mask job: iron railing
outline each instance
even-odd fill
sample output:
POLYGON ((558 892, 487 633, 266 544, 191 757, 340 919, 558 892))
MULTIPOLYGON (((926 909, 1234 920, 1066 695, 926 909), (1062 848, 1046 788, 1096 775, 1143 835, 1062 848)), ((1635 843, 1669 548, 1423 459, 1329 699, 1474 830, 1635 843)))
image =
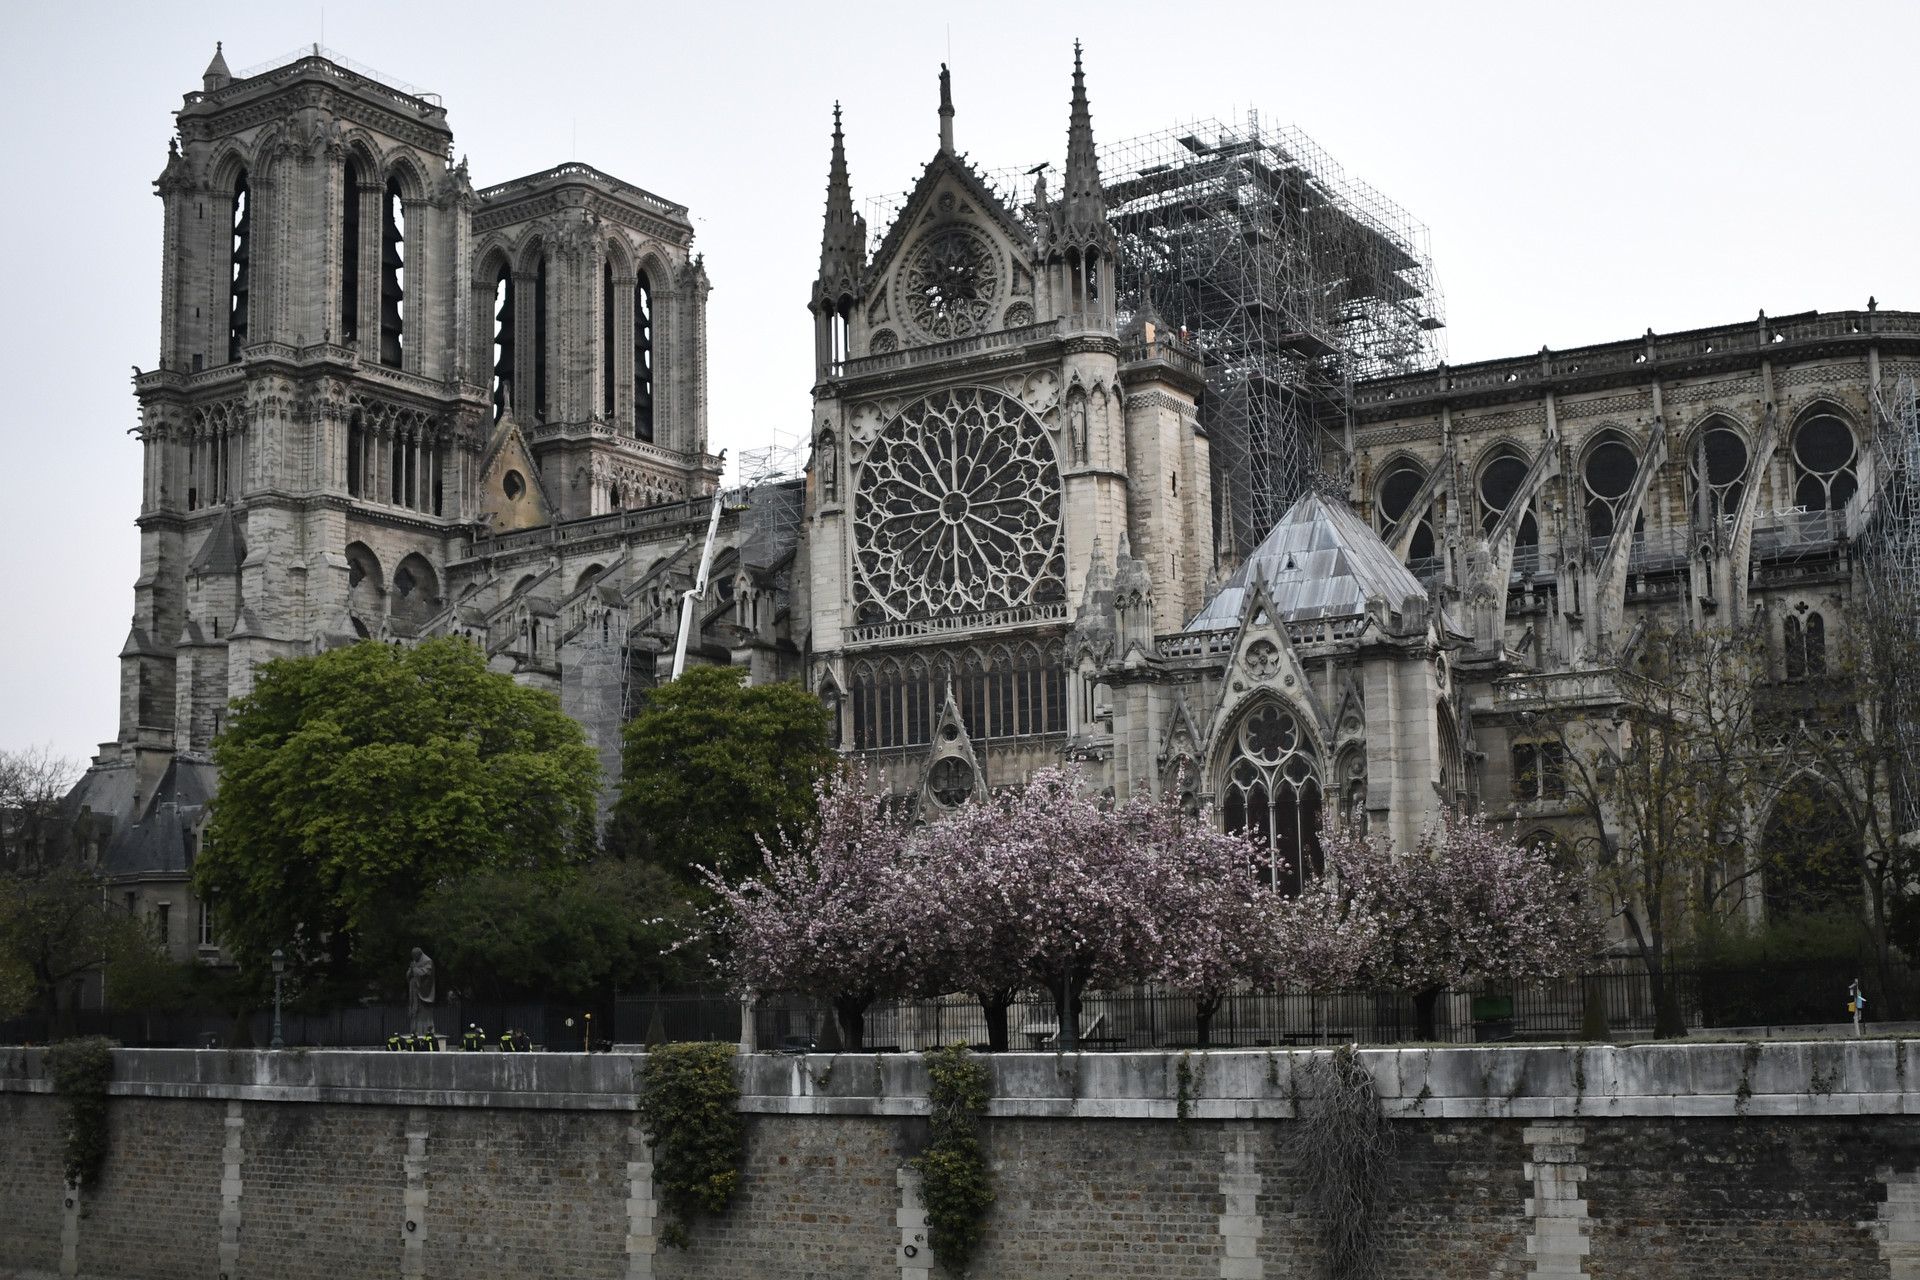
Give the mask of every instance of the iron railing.
MULTIPOLYGON (((1194 998, 1161 985, 1084 994, 1079 1019, 1082 1050, 1141 1051, 1204 1047, 1277 1048, 1409 1042, 1419 1035, 1415 998, 1410 992, 1246 991, 1227 996, 1212 1015, 1204 1041, 1194 998)), ((1683 1020, 1691 1031, 1844 1023, 1849 984, 1860 980, 1871 1020, 1920 1014, 1920 968, 1896 964, 1891 989, 1865 961, 1671 970, 1668 980, 1683 1020)), ((1618 960, 1603 972, 1568 979, 1497 982, 1441 992, 1435 1004, 1434 1040, 1445 1043, 1566 1040, 1583 1034, 1589 999, 1601 1002, 1609 1034, 1630 1039, 1653 1033, 1658 1002, 1642 965, 1618 960)), ((742 1001, 724 993, 698 992, 621 997, 607 1007, 450 1003, 436 1008, 435 1028, 455 1045, 470 1021, 483 1027, 491 1043, 507 1028, 522 1030, 538 1049, 580 1052, 586 1045, 588 1013, 593 1014, 593 1047, 691 1041, 739 1042, 742 1001)), ((236 1020, 231 1013, 87 1012, 69 1015, 58 1029, 44 1015, 0 1022, 0 1043, 46 1043, 57 1034, 104 1034, 132 1047, 221 1047, 231 1042, 236 1020)), ((916 1051, 962 1041, 982 1049, 990 1042, 984 1013, 973 996, 955 995, 934 999, 877 1002, 865 1012, 864 1050, 916 1051)), ((356 1007, 324 1013, 283 1015, 283 1038, 289 1047, 379 1048, 411 1026, 404 1006, 356 1007)), ((753 1000, 754 1043, 761 1051, 808 1050, 831 1044, 826 1001, 775 993, 753 1000)), ((1053 1001, 1043 990, 1020 993, 1009 1010, 1010 1049, 1056 1052, 1061 1046, 1053 1001)), ((271 1037, 271 1010, 248 1015, 253 1044, 264 1047, 271 1037)))

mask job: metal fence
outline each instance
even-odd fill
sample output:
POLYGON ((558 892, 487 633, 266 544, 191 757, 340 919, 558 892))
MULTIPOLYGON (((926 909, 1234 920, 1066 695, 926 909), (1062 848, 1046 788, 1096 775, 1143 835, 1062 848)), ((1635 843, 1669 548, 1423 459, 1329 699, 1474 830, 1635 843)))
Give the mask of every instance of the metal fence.
MULTIPOLYGON (((1674 971, 1669 978, 1684 1022, 1692 1029, 1844 1023, 1849 984, 1860 980, 1871 1020, 1920 1015, 1920 971, 1901 963, 1889 989, 1872 966, 1836 962, 1674 971)), ((1642 966, 1622 962, 1606 972, 1566 980, 1495 983, 1441 993, 1435 1008, 1435 1037, 1443 1043, 1570 1039, 1582 1034, 1589 999, 1601 1001, 1613 1036, 1648 1036, 1655 1027, 1656 999, 1642 966)), ((522 1030, 538 1049, 580 1052, 591 1033, 593 1048, 684 1041, 740 1041, 742 1003, 724 993, 694 992, 618 998, 609 1009, 533 1004, 445 1003, 435 1011, 436 1028, 456 1044, 467 1023, 477 1023, 493 1041, 506 1029, 522 1030)), ((1414 998, 1407 993, 1270 991, 1231 994, 1212 1016, 1205 1043, 1209 1047, 1299 1047, 1348 1043, 1387 1044, 1412 1040, 1418 1032, 1414 998)), ((1200 1026, 1194 999, 1164 986, 1150 985, 1083 996, 1079 1030, 1082 1049, 1116 1051, 1201 1047, 1200 1026)), ((914 1051, 959 1042, 986 1048, 988 1033, 983 1011, 973 997, 956 995, 931 1000, 878 1002, 865 1013, 864 1049, 914 1051)), ((69 1014, 77 1034, 104 1034, 132 1047, 220 1047, 232 1042, 236 1019, 229 1013, 152 1013, 133 1011, 69 1014)), ((411 1025, 404 1006, 355 1007, 324 1013, 283 1015, 283 1039, 289 1047, 379 1047, 411 1025)), ((819 1000, 775 993, 753 1002, 754 1043, 763 1050, 802 1050, 830 1042, 826 1027, 831 1007, 819 1000)), ((1051 1052, 1061 1044, 1052 998, 1038 991, 1020 994, 1008 1012, 1010 1048, 1051 1052)), ((0 1021, 0 1043, 46 1043, 55 1029, 44 1016, 0 1021)), ((271 1038, 271 1011, 253 1011, 248 1020, 253 1044, 264 1047, 271 1038)))
MULTIPOLYGON (((233 1012, 80 1011, 63 1016, 64 1027, 42 1014, 0 1021, 0 1044, 43 1044, 63 1034, 104 1035, 130 1047, 179 1048, 218 1048, 235 1043, 239 1020, 233 1012)), ((532 1004, 451 1002, 437 1006, 432 1019, 436 1031, 456 1046, 469 1023, 484 1029, 490 1043, 509 1029, 523 1032, 534 1045, 557 1050, 583 1050, 593 1009, 532 1004)), ((411 1032, 411 1017, 406 1006, 352 1006, 321 1013, 282 1013, 282 1039, 287 1047, 385 1048, 390 1037, 411 1032)), ((265 1048, 272 1039, 273 1014, 270 1009, 250 1011, 245 1021, 253 1046, 265 1048)), ((609 1041, 604 1023, 591 1034, 599 1047, 609 1041)))

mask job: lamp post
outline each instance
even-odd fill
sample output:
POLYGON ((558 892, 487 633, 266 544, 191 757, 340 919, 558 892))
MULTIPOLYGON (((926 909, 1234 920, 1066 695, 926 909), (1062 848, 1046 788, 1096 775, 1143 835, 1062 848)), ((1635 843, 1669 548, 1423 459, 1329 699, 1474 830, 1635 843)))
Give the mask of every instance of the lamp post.
POLYGON ((282 1033, 281 1007, 282 999, 282 977, 284 969, 284 955, 282 949, 276 948, 272 955, 272 964, 275 986, 273 1032, 270 1044, 272 1050, 283 1050, 285 1046, 282 1033))

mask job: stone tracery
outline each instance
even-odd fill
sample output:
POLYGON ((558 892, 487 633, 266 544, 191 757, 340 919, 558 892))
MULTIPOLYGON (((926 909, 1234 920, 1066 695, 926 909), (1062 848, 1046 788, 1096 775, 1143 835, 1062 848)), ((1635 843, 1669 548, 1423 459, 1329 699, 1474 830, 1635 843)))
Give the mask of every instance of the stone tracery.
POLYGON ((856 602, 862 621, 940 616, 1011 608, 1065 596, 1058 465, 1045 429, 1014 399, 984 387, 938 392, 909 406, 880 432, 861 465, 855 503, 856 602))

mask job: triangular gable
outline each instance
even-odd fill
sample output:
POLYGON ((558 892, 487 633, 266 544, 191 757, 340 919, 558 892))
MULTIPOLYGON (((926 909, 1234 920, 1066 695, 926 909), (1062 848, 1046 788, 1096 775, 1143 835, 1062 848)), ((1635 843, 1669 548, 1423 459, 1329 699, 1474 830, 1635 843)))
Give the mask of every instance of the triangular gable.
POLYGON ((1221 694, 1206 735, 1209 743, 1217 739, 1225 726, 1235 721, 1244 705, 1264 695, 1277 696, 1313 727, 1321 745, 1331 747, 1334 734, 1308 680, 1307 673, 1288 636, 1285 623, 1268 590, 1264 577, 1257 572, 1245 593, 1239 629, 1223 679, 1221 694))
POLYGON ((525 439, 509 414, 501 420, 483 456, 479 489, 479 512, 482 519, 491 518, 489 529, 496 533, 551 525, 553 507, 525 439), (509 484, 509 473, 519 477, 518 485, 509 484))
POLYGON ((950 177, 1016 247, 1031 255, 1032 242, 1029 230, 968 164, 958 156, 942 151, 929 161, 905 205, 894 221, 873 258, 869 271, 869 280, 879 280, 886 276, 894 259, 928 214, 943 179, 950 177))
POLYGON ((1235 625, 1247 587, 1255 572, 1264 577, 1274 600, 1288 621, 1358 616, 1367 613, 1370 600, 1380 600, 1390 612, 1399 613, 1427 605, 1428 595, 1421 583, 1388 549, 1378 535, 1343 503, 1310 493, 1299 499, 1228 581, 1187 626, 1188 631, 1210 631, 1235 625))
POLYGON ((934 749, 928 756, 921 777, 918 803, 922 813, 956 807, 936 794, 936 788, 950 792, 958 789, 957 781, 967 781, 966 797, 957 803, 985 799, 986 780, 973 749, 950 683, 941 711, 934 727, 934 749), (942 768, 943 762, 959 762, 942 768), (959 772, 963 766, 967 774, 959 772))

